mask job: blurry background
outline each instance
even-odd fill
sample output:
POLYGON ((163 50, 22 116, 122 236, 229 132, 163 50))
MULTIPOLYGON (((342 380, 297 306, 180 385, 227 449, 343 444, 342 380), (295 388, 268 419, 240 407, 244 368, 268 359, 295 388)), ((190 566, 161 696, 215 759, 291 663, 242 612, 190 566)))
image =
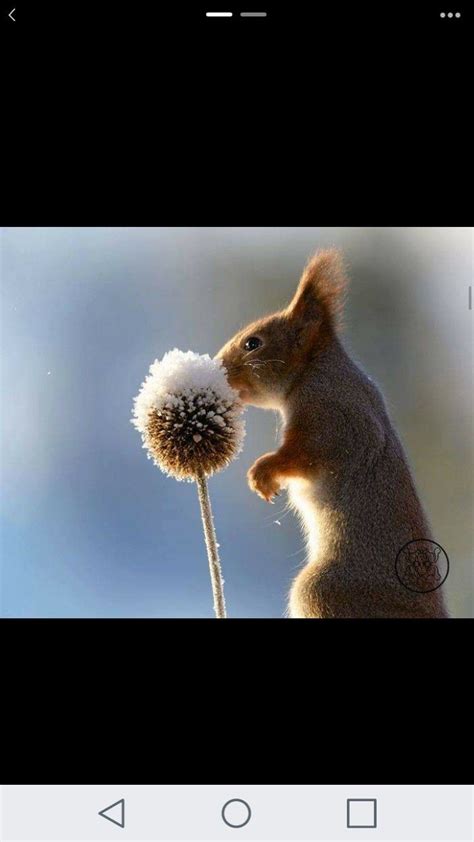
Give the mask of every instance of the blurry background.
MULTIPOLYGON (((195 487, 166 478, 145 456, 139 436, 130 423, 132 401, 153 360, 174 347, 213 355, 234 332, 246 323, 289 302, 306 259, 316 248, 336 245, 344 250, 351 274, 345 329, 346 346, 382 389, 392 417, 405 446, 436 539, 448 552, 452 568, 445 587, 453 616, 472 616, 472 431, 472 313, 468 309, 468 285, 472 283, 470 229, 305 228, 19 229, 3 230, 2 261, 2 612, 8 617, 212 617, 212 600, 195 487)), ((229 469, 209 481, 225 576, 228 611, 231 617, 282 617, 289 586, 304 558, 303 543, 294 515, 281 513, 285 502, 270 507, 247 489, 245 474, 254 459, 275 446, 275 415, 251 407, 247 413, 247 436, 243 454, 229 469)))

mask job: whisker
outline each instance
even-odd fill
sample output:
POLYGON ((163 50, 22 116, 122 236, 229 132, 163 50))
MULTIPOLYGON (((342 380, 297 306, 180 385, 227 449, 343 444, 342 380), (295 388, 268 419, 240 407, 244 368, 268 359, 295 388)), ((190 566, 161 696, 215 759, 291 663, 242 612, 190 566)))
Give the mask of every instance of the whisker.
POLYGON ((281 512, 275 512, 270 515, 265 517, 266 523, 267 526, 269 523, 273 523, 275 519, 275 514, 278 519, 282 519, 290 513, 290 509, 286 510, 286 506, 281 512))
POLYGON ((229 375, 241 372, 243 366, 242 364, 239 364, 228 367, 227 370, 228 375, 229 375))
POLYGON ((303 546, 294 552, 288 555, 288 558, 291 558, 301 554, 305 552, 307 548, 305 547, 307 546, 303 546))
POLYGON ((251 363, 244 363, 244 365, 250 366, 252 370, 252 372, 259 380, 260 378, 260 377, 255 370, 256 367, 255 364, 251 363))

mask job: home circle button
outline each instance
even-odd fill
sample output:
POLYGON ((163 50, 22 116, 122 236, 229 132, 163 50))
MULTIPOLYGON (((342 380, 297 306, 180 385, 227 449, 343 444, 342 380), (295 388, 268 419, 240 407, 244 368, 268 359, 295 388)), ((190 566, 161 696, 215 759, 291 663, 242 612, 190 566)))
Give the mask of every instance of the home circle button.
POLYGON ((226 825, 233 828, 240 828, 245 826, 250 820, 252 814, 249 804, 245 801, 241 799, 231 799, 225 803, 222 809, 222 818, 226 825))

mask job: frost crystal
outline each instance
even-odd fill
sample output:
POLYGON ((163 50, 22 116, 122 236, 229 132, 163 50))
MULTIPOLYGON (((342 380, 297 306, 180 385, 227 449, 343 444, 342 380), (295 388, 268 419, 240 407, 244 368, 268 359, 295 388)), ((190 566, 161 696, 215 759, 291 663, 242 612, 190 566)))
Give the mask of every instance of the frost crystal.
POLYGON ((243 407, 236 392, 228 383, 225 369, 221 361, 189 351, 185 352, 175 349, 165 354, 161 361, 155 360, 134 402, 132 423, 142 435, 143 447, 148 450, 148 455, 163 472, 178 479, 193 480, 199 472, 208 476, 226 466, 241 451, 245 430, 242 414, 243 407))

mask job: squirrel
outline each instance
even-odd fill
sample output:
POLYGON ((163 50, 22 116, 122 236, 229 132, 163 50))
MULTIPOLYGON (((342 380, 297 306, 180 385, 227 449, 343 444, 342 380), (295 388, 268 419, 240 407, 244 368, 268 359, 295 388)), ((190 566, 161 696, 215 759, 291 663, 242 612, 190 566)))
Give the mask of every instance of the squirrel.
POLYGON ((436 586, 425 593, 406 587, 396 570, 398 553, 410 542, 432 540, 427 518, 420 503, 404 450, 389 418, 382 395, 374 383, 348 355, 340 338, 339 328, 347 277, 340 251, 331 249, 317 252, 306 265, 291 303, 284 310, 253 322, 227 342, 216 355, 226 369, 230 385, 237 390, 243 403, 278 411, 283 419, 282 440, 278 449, 259 457, 247 473, 249 487, 269 503, 281 489, 288 489, 291 506, 300 517, 307 539, 307 560, 290 588, 288 614, 293 618, 447 618, 442 589, 436 586))

